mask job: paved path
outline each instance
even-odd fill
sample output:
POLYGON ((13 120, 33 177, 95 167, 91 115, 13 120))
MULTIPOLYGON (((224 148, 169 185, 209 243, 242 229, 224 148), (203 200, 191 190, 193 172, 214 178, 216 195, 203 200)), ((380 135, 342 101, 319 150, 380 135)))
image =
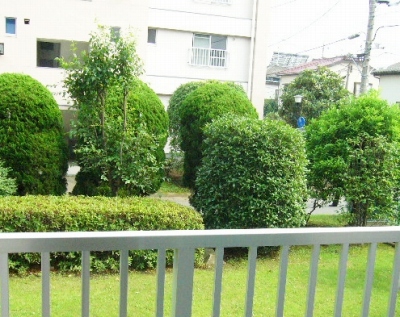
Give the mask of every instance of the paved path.
MULTIPOLYGON (((155 194, 151 196, 153 197, 157 197, 160 199, 171 201, 185 206, 192 207, 189 203, 188 196, 186 195, 161 195, 155 194)), ((317 208, 313 213, 315 215, 322 215, 337 214, 343 206, 344 208, 345 206, 345 201, 341 201, 338 205, 337 207, 331 207, 328 205, 321 208, 317 208)), ((309 200, 307 203, 307 212, 311 212, 313 204, 314 200, 309 200)))

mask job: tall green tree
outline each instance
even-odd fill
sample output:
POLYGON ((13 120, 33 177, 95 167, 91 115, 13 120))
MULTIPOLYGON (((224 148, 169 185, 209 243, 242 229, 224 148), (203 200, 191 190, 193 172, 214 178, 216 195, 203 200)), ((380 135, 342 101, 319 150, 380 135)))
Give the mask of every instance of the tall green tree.
POLYGON ((103 187, 103 194, 116 196, 123 187, 130 194, 145 194, 158 190, 142 185, 159 172, 162 162, 156 159, 156 152, 161 139, 166 139, 166 130, 162 136, 153 134, 148 128, 149 120, 145 121, 143 116, 133 114, 133 109, 129 109, 129 96, 131 92, 142 87, 137 77, 143 73, 142 63, 136 52, 136 45, 133 35, 129 34, 123 37, 113 33, 111 28, 100 26, 97 31, 91 33, 89 44, 90 50, 79 56, 75 55, 72 61, 60 60, 61 64, 66 71, 65 86, 78 113, 73 129, 73 133, 77 140, 76 150, 78 162, 84 175, 91 176, 98 187, 103 187))
POLYGON ((398 107, 388 105, 386 101, 380 99, 377 92, 372 92, 349 102, 345 102, 324 112, 319 119, 314 121, 306 127, 307 153, 310 163, 309 168, 308 183, 312 196, 324 202, 330 201, 339 196, 344 196, 349 204, 350 223, 359 226, 365 226, 368 219, 372 217, 376 219, 382 218, 387 219, 394 217, 396 198, 398 194, 400 175, 399 145, 400 137, 400 111, 398 107))
POLYGON ((279 115, 288 123, 294 127, 297 127, 297 119, 301 116, 305 117, 308 123, 312 119, 317 118, 321 115, 323 111, 328 109, 342 99, 349 96, 349 92, 343 86, 343 79, 336 73, 325 67, 320 67, 315 70, 305 70, 292 82, 285 86, 281 98, 281 105, 279 108, 279 115), (302 94, 303 98, 300 105, 296 104, 294 96, 302 94))

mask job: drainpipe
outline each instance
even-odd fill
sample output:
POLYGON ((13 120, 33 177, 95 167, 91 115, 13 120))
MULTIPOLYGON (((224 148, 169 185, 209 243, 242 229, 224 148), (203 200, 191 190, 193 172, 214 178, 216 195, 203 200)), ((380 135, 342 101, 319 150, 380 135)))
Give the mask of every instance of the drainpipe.
POLYGON ((254 63, 254 58, 255 44, 256 24, 258 1, 259 0, 254 0, 253 5, 252 26, 251 33, 251 37, 250 58, 249 68, 248 87, 248 97, 251 101, 253 90, 253 83, 254 63))

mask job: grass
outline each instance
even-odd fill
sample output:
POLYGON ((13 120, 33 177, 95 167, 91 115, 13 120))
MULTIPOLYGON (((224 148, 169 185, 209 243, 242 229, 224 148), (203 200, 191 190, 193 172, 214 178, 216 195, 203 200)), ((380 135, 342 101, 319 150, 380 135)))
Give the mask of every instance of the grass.
MULTIPOLYGON (((285 307, 285 317, 305 315, 310 257, 312 251, 310 247, 291 247, 285 307)), ((323 246, 321 251, 314 316, 333 316, 337 282, 340 246, 323 246)), ((221 308, 221 316, 244 316, 247 269, 247 261, 243 259, 227 260, 224 267, 223 278, 223 288, 221 308)), ((275 312, 279 269, 279 255, 271 258, 259 258, 257 263, 256 286, 254 300, 254 316, 273 316, 275 312)), ((354 245, 350 250, 343 309, 343 316, 360 316, 361 312, 368 248, 361 245, 354 245)), ((52 315, 60 317, 80 316, 80 293, 81 282, 79 276, 53 273, 51 279, 52 315)), ((22 278, 14 276, 10 278, 10 303, 12 316, 40 316, 40 293, 41 281, 40 276, 33 274, 22 278)), ((391 246, 381 244, 378 249, 370 313, 371 317, 380 317, 386 314, 391 278, 394 250, 391 246)), ((154 316, 155 300, 156 276, 154 272, 131 272, 129 276, 129 316, 154 316)), ((93 275, 91 281, 91 316, 99 317, 118 316, 119 281, 119 275, 93 275)), ((196 269, 194 279, 193 302, 193 316, 211 316, 214 271, 210 269, 196 269)), ((166 278, 166 294, 165 315, 169 317, 171 310, 172 286, 172 272, 168 271, 166 278)))

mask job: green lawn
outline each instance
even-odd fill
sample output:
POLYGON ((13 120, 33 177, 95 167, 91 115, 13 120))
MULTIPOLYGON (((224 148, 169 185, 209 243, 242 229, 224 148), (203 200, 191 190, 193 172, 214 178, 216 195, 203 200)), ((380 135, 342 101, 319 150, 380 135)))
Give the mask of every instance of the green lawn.
MULTIPOLYGON (((303 316, 306 308, 306 299, 311 248, 307 247, 293 247, 291 250, 287 286, 285 317, 303 316)), ((333 315, 340 251, 339 246, 323 246, 320 258, 316 299, 315 316, 327 317, 333 315)), ((245 259, 230 260, 225 264, 223 274, 222 317, 243 316, 246 286, 247 264, 245 259)), ((352 246, 350 251, 344 303, 343 317, 360 316, 368 250, 367 246, 352 246)), ((254 316, 273 316, 275 312, 279 257, 259 259, 257 265, 256 288, 254 302, 254 316)), ((10 277, 11 316, 40 316, 40 291, 41 283, 40 276, 34 274, 24 277, 10 277)), ((80 292, 81 282, 78 276, 53 274, 51 280, 52 304, 52 315, 59 317, 80 316, 80 292)), ((370 315, 378 317, 384 316, 387 310, 394 250, 392 246, 379 244, 375 273, 370 315)), ((93 275, 91 282, 91 316, 98 317, 118 316, 119 279, 118 275, 93 275)), ((154 316, 155 300, 155 272, 140 273, 131 271, 129 283, 129 316, 154 316)), ((211 316, 213 280, 214 272, 210 269, 195 269, 195 276, 193 302, 193 316, 211 316)), ((170 270, 166 277, 166 316, 170 316, 172 275, 170 270)))

